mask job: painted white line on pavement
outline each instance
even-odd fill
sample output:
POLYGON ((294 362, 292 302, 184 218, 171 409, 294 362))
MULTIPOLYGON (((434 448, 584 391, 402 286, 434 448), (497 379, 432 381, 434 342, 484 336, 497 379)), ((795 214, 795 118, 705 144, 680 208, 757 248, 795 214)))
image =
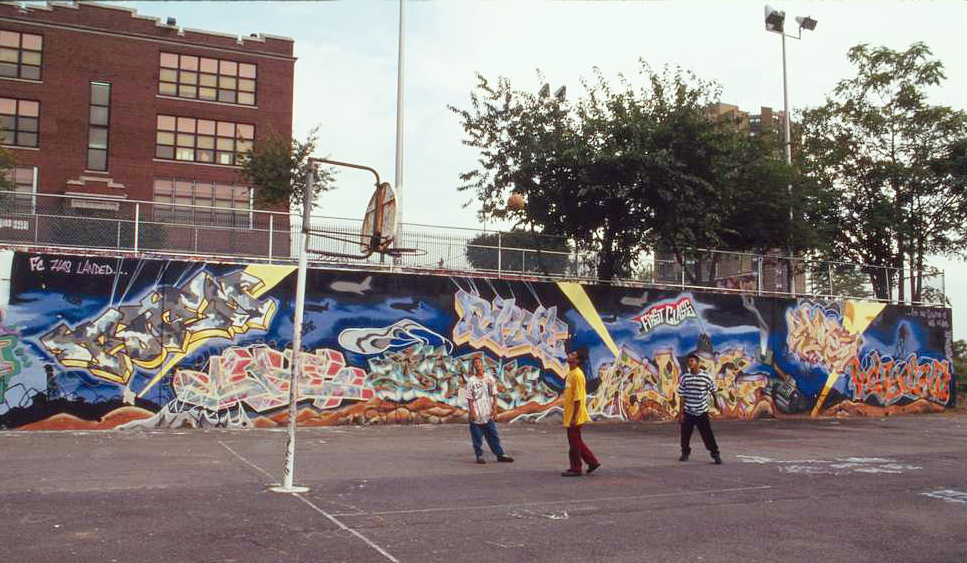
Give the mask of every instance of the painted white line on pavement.
MULTIPOLYGON (((382 548, 358 532, 348 527, 340 521, 320 508, 304 497, 297 493, 292 495, 298 498, 307 504, 316 511, 324 516, 335 524, 341 529, 354 535, 365 543, 370 547, 377 551, 391 561, 395 563, 401 563, 397 559, 387 552, 382 548)), ((222 441, 218 442, 240 460, 267 476, 270 480, 274 480, 273 476, 267 471, 248 460, 222 441)))
POLYGON ((301 500, 334 523, 342 529, 356 536, 372 548, 377 551, 391 561, 395 563, 400 563, 397 559, 373 542, 355 530, 347 526, 340 521, 317 506, 300 494, 297 493, 293 495, 301 500))
POLYGON ((631 500, 638 500, 654 498, 724 493, 763 490, 773 488, 767 485, 759 486, 667 493, 660 493, 644 495, 633 495, 617 497, 607 497, 538 502, 504 504, 473 506, 447 507, 390 511, 343 513, 334 513, 334 516, 352 517, 365 516, 375 516, 453 511, 502 509, 554 505, 599 502, 631 500))
POLYGON ((268 477, 270 480, 274 480, 274 478, 271 474, 248 460, 239 454, 224 442, 223 441, 219 441, 220 444, 239 459, 268 477))

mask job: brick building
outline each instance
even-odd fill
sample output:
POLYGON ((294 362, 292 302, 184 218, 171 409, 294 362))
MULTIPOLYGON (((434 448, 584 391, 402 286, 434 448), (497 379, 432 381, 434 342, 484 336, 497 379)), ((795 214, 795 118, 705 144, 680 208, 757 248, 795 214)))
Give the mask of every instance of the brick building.
MULTIPOLYGON (((14 172, 20 212, 26 204, 39 216, 46 205, 60 205, 60 209, 90 219, 133 215, 133 201, 152 202, 136 206, 142 229, 154 228, 157 247, 209 252, 245 241, 224 241, 226 230, 256 229, 252 194, 239 175, 238 159, 256 139, 270 131, 291 136, 294 64, 292 39, 263 35, 238 36, 178 27, 176 20, 142 16, 127 8, 91 3, 58 3, 39 5, 4 3, 0 5, 0 144, 14 154, 16 165, 14 172), (198 238, 214 248, 197 249, 198 238), (198 225, 221 230, 199 233, 198 225), (192 230, 175 228, 180 224, 196 226, 192 230), (62 198, 45 197, 39 194, 64 194, 62 198)), ((69 226, 61 239, 51 242, 88 244, 69 226)))

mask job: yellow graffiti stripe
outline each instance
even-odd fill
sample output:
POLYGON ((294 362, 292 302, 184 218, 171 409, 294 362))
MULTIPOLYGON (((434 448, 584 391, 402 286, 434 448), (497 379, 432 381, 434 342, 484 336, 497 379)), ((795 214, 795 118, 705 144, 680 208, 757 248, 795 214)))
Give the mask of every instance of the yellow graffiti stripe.
POLYGON ((249 265, 245 270, 246 273, 256 277, 262 281, 248 291, 253 297, 258 298, 272 289, 290 274, 296 271, 297 268, 293 266, 269 265, 249 265))
POLYGON ((618 348, 607 330, 594 305, 589 298, 582 285, 574 282, 557 282, 558 286, 584 318, 600 337, 615 357, 619 357, 620 353, 618 348))
MULTIPOLYGON (((857 301, 846 301, 844 305, 843 324, 845 329, 854 335, 863 333, 874 319, 880 314, 885 307, 884 303, 857 301)), ((812 411, 811 416, 816 418, 829 392, 841 374, 834 371, 829 374, 822 391, 812 411)))
MULTIPOLYGON (((207 330, 193 335, 185 341, 180 351, 172 355, 138 395, 143 398, 146 393, 174 367, 183 359, 194 351, 207 339, 217 337, 233 338, 237 334, 252 329, 264 329, 268 327, 251 322, 240 330, 231 327, 227 330, 207 330)), ((287 266, 265 265, 249 265, 244 272, 260 279, 260 283, 249 289, 248 293, 258 299, 277 285, 290 274, 295 271, 297 267, 287 266)), ((265 317, 268 320, 274 317, 276 307, 273 302, 265 317)))

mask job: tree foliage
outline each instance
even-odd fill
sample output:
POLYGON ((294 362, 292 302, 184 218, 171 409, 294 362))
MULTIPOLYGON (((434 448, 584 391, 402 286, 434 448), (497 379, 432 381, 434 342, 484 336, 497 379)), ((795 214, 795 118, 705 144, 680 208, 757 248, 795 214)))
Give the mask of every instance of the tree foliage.
POLYGON ((16 164, 15 156, 11 150, 0 146, 0 191, 12 191, 15 187, 13 179, 10 177, 10 173, 16 164))
MULTIPOLYGON (((304 143, 270 130, 254 144, 252 150, 243 157, 240 175, 255 188, 255 201, 262 206, 277 206, 285 203, 288 208, 301 208, 306 186, 306 178, 311 156, 316 148, 318 128, 313 128, 304 143)), ((314 163, 314 177, 313 198, 326 191, 334 189, 334 170, 314 163)))
MULTIPOLYGON (((967 248, 967 222, 962 221, 967 208, 966 178, 967 174, 967 115, 962 111, 927 103, 927 89, 941 84, 944 79, 943 66, 923 43, 916 43, 903 52, 862 44, 849 49, 848 58, 856 67, 856 76, 840 81, 823 106, 803 112, 803 138, 802 165, 808 176, 841 201, 829 247, 830 258, 868 264, 866 271, 878 297, 887 298, 897 283, 901 300, 905 295, 904 275, 890 276, 885 268, 925 270, 927 255, 962 252, 967 248)), ((921 274, 910 278, 910 298, 920 300, 925 289, 921 274)))
POLYGON ((481 233, 467 243, 467 261, 476 269, 511 272, 534 273, 563 275, 573 269, 572 257, 567 241, 559 237, 553 237, 522 230, 516 230, 508 232, 497 232, 481 233))
POLYGON ((596 81, 584 83, 585 95, 574 103, 515 89, 502 77, 495 84, 478 74, 478 86, 471 92, 469 109, 449 108, 459 116, 466 134, 464 143, 481 151, 477 168, 461 175, 460 191, 471 191, 480 204, 479 216, 515 220, 518 226, 571 239, 580 248, 597 253, 597 275, 603 279, 631 275, 642 252, 655 249, 680 254, 686 247, 757 249, 789 244, 810 245, 813 236, 791 236, 792 231, 812 224, 802 220, 790 224, 789 205, 802 205, 788 196, 787 186, 796 180, 766 136, 752 137, 729 121, 712 118, 707 108, 718 98, 718 87, 681 70, 656 72, 642 61, 643 86, 637 88, 623 77, 615 88, 596 71, 596 81), (503 206, 512 191, 525 195, 528 204, 520 211, 503 206))
POLYGON ((957 380, 957 392, 963 402, 964 394, 967 393, 967 340, 958 340, 953 342, 953 361, 954 375, 957 380))

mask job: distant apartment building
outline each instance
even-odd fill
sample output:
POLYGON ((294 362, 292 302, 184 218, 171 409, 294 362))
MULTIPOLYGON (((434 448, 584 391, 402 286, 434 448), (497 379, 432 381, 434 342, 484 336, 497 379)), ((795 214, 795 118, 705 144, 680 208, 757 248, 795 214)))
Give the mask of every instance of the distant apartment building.
MULTIPOLYGON (((33 231, 52 230, 50 242, 83 246, 88 238, 109 238, 113 233, 97 235, 99 218, 138 215, 143 240, 164 248, 218 252, 220 248, 246 244, 244 230, 254 229, 252 188, 239 176, 239 158, 268 130, 290 137, 292 128, 294 63, 292 39, 264 35, 240 36, 183 28, 174 20, 143 16, 126 8, 94 3, 60 2, 43 5, 0 3, 0 144, 14 155, 15 210, 42 222, 26 226, 33 231), (46 207, 90 220, 81 234, 75 228, 42 224, 46 207), (208 232, 178 225, 211 226, 208 232)), ((252 237, 251 244, 265 244, 264 237, 252 237)), ((0 224, 0 231, 12 228, 9 221, 0 224)))
MULTIPOLYGON (((739 253, 719 254, 714 263, 706 257, 686 262, 687 271, 699 274, 702 279, 717 287, 744 291, 757 290, 767 292, 786 292, 791 287, 787 265, 786 252, 777 248, 768 250, 762 257, 739 253)), ((753 114, 732 104, 720 102, 708 107, 708 115, 714 118, 732 120, 740 130, 746 130, 755 135, 771 132, 776 135, 781 147, 785 142, 784 113, 762 105, 758 114, 753 114)), ((671 253, 655 252, 655 280, 666 283, 687 283, 687 275, 671 253)), ((798 272, 795 276, 795 286, 801 290, 805 287, 805 277, 798 272)), ((795 141, 797 125, 792 122, 790 128, 795 141)), ((793 142, 793 152, 797 143, 793 142)))

